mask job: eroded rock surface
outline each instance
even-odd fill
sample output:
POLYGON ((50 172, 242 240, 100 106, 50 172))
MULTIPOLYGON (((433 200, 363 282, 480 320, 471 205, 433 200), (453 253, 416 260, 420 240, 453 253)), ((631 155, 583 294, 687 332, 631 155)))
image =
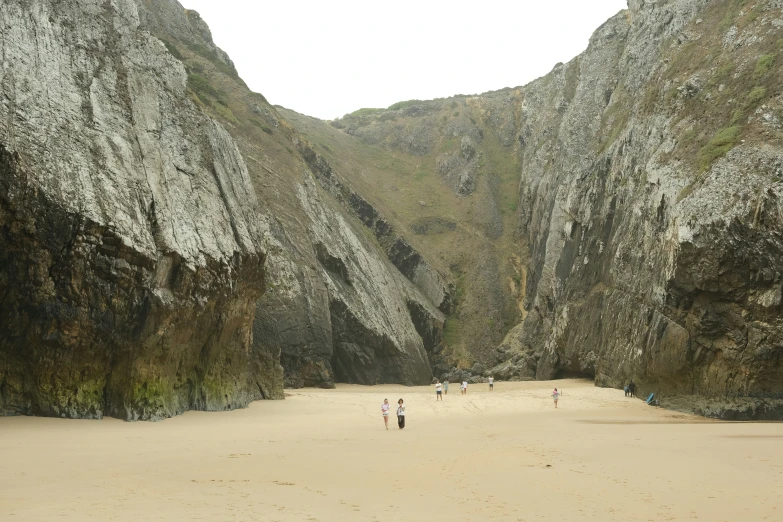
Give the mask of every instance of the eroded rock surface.
POLYGON ((665 2, 630 0, 629 7, 596 30, 585 53, 527 86, 474 96, 414 103, 415 119, 397 108, 361 112, 333 122, 334 126, 369 143, 419 155, 446 150, 432 159, 445 182, 472 200, 473 208, 490 217, 491 207, 479 201, 500 200, 479 185, 484 178, 492 179, 495 169, 479 167, 475 192, 460 190, 452 178, 470 162, 464 144, 468 139, 491 165, 505 156, 518 160, 519 194, 516 206, 523 280, 509 287, 523 293, 522 321, 509 331, 499 348, 472 343, 473 359, 491 363, 491 370, 509 378, 551 378, 566 374, 594 377, 598 384, 618 387, 633 377, 642 393, 655 392, 665 397, 699 396, 700 411, 729 418, 769 418, 781 410, 774 402, 783 398, 783 366, 781 190, 783 148, 780 28, 783 24, 783 5, 773 0, 750 4, 730 1, 680 0, 665 2), (405 140, 422 138, 418 146, 405 140), (503 148, 490 147, 495 138, 503 148), (764 407, 748 407, 754 400, 764 407))
POLYGON ((256 301, 263 292, 265 223, 244 161, 233 140, 223 128, 202 114, 185 95, 186 72, 159 40, 140 30, 138 9, 134 1, 9 1, 0 4, 0 91, 0 324, 0 412, 98 418, 107 414, 130 420, 164 418, 189 409, 219 410, 244 406, 253 399, 282 397, 282 373, 276 353, 256 350, 251 346, 251 326, 256 301))

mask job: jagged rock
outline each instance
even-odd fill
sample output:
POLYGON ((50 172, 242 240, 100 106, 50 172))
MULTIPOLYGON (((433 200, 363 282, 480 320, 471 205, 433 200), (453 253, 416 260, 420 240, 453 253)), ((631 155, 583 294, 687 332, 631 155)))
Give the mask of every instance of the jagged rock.
MULTIPOLYGON (((226 94, 226 105, 218 105, 217 118, 227 106, 237 119, 225 127, 235 137, 242 155, 247 159, 249 175, 270 222, 267 265, 268 290, 257 303, 252 342, 261 350, 278 349, 285 372, 285 385, 292 387, 310 386, 333 387, 335 382, 425 384, 432 377, 427 356, 438 351, 444 319, 442 310, 449 311, 451 290, 437 271, 367 201, 345 184, 329 163, 260 96, 251 92, 239 81, 234 81, 234 89, 226 94), (374 235, 381 247, 371 239, 374 235)), ((154 34, 183 50, 215 47, 207 31, 186 28, 195 15, 180 9, 178 16, 185 18, 175 23, 168 19, 175 15, 166 4, 138 2, 146 11, 146 25, 154 34)), ((197 56, 184 59, 215 74, 224 70, 210 55, 206 62, 197 56)))
POLYGON ((0 77, 0 341, 0 413, 101 418, 105 413, 128 420, 164 418, 189 409, 219 410, 241 407, 258 398, 282 398, 282 375, 277 352, 251 349, 251 324, 255 303, 263 289, 266 227, 243 160, 228 132, 199 112, 185 96, 185 70, 156 38, 139 29, 139 13, 133 1, 9 1, 0 4, 0 52, 4 56, 0 77))
MULTIPOLYGON (((483 153, 491 168, 514 162, 521 179, 515 208, 526 265, 525 281, 507 287, 522 290, 523 319, 506 339, 505 362, 495 368, 510 375, 550 378, 568 375, 594 377, 599 385, 618 386, 632 377, 642 393, 695 394, 716 401, 745 395, 758 403, 778 400, 783 394, 783 372, 778 362, 783 341, 781 266, 781 156, 779 123, 783 117, 783 100, 778 89, 780 66, 770 53, 783 18, 779 1, 761 2, 752 9, 705 0, 629 1, 629 7, 596 30, 585 53, 524 87, 430 103, 431 112, 417 116, 423 128, 436 128, 442 140, 432 164, 453 190, 464 194, 465 168, 483 153), (457 146, 467 119, 484 131, 481 141, 473 136, 476 154, 457 146), (496 139, 509 158, 491 143, 496 139)), ((486 291, 506 271, 487 262, 480 274, 468 274, 456 315, 469 325, 470 337, 493 331, 484 315, 501 309, 506 289, 486 291)), ((472 224, 490 239, 500 238, 492 208, 502 200, 480 181, 494 173, 484 166, 472 191, 472 224)), ((379 142, 392 143, 399 129, 378 118, 368 118, 359 137, 372 136, 379 142)), ((490 343, 471 340, 469 352, 486 367, 497 363, 490 343)), ((486 249, 475 248, 466 264, 472 268, 487 260, 486 249)), ((416 125, 412 117, 404 123, 407 131, 416 125)), ((462 259, 449 261, 459 269, 462 259)))

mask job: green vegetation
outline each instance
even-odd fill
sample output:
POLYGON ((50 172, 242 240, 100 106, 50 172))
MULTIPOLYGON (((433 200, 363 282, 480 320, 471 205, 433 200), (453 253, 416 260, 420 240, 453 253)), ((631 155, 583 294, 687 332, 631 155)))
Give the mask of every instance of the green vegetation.
POLYGON ((184 57, 177 47, 173 44, 167 40, 161 39, 162 42, 169 52, 171 54, 180 61, 184 61, 184 57))
POLYGON ((384 109, 376 108, 361 108, 353 112, 345 115, 344 118, 357 117, 368 116, 379 113, 384 109))
POLYGON ((273 134, 273 130, 269 127, 263 123, 257 120, 253 119, 251 121, 253 125, 257 126, 257 127, 261 128, 261 130, 267 134, 273 134))
POLYGON ((759 78, 767 74, 771 69, 774 63, 775 59, 775 55, 771 54, 763 54, 757 61, 754 72, 754 78, 758 79, 759 78))
POLYGON ((762 86, 755 86, 747 96, 748 105, 751 107, 754 107, 766 97, 767 93, 767 89, 762 86))
POLYGON ((722 129, 716 133, 708 143, 700 149, 698 156, 698 163, 700 172, 706 171, 715 160, 723 156, 737 144, 742 129, 736 125, 722 129))
POLYGON ((748 0, 731 0, 724 12, 724 15, 718 26, 718 30, 722 33, 728 30, 735 22, 738 17, 739 12, 746 2, 748 0))
POLYGON ((708 85, 711 87, 717 86, 721 83, 729 78, 731 74, 735 71, 736 65, 732 62, 727 62, 719 67, 714 74, 710 81, 708 85))
POLYGON ((739 143, 740 136, 743 140, 770 139, 770 130, 762 128, 752 116, 759 106, 771 97, 779 94, 782 77, 779 56, 783 46, 783 39, 759 26, 764 10, 763 5, 745 0, 717 0, 708 4, 701 16, 705 27, 718 28, 704 34, 703 38, 679 44, 676 40, 669 42, 669 65, 657 84, 649 86, 645 98, 644 112, 650 114, 663 109, 673 117, 673 127, 688 129, 688 133, 681 135, 671 156, 691 163, 694 173, 704 172, 713 162, 739 143), (723 40, 728 29, 736 25, 739 34, 755 34, 761 37, 751 44, 725 48, 723 40), (681 87, 692 78, 704 78, 705 71, 712 71, 706 82, 690 96, 680 96, 681 87), (666 88, 666 96, 656 96, 650 90, 660 92, 666 88))
POLYGON ((459 320, 453 317, 448 317, 445 322, 443 330, 443 340, 447 346, 452 347, 456 346, 459 343, 461 326, 459 320))
POLYGON ((223 117, 227 120, 238 125, 239 121, 229 107, 223 103, 218 103, 213 106, 216 111, 223 117))
POLYGON ((392 104, 388 108, 388 110, 399 110, 411 106, 418 104, 423 102, 420 100, 415 99, 411 100, 403 101, 392 104))
POLYGON ((220 60, 216 51, 200 43, 191 41, 185 41, 184 44, 189 50, 207 60, 211 63, 221 72, 235 79, 238 79, 237 71, 231 66, 220 60))
POLYGON ((222 105, 227 106, 226 94, 224 92, 214 88, 207 78, 197 73, 189 73, 187 79, 188 87, 192 92, 196 94, 203 103, 208 104, 212 100, 222 105))

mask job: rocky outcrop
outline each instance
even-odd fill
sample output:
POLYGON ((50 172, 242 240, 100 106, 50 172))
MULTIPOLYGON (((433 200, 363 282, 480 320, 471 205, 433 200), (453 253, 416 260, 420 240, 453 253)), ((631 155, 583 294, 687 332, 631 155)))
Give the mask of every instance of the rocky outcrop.
MULTIPOLYGON (((518 165, 518 251, 525 264, 510 289, 523 292, 523 320, 509 331, 499 348, 473 345, 472 354, 509 378, 551 378, 563 375, 591 376, 602 386, 619 386, 633 378, 642 393, 657 392, 663 399, 688 395, 711 404, 698 410, 729 418, 774 417, 783 394, 783 324, 781 320, 781 149, 783 145, 780 40, 783 12, 779 0, 748 5, 732 1, 680 0, 665 2, 630 0, 629 7, 596 30, 585 53, 527 86, 474 96, 416 103, 416 116, 405 113, 406 103, 383 110, 356 112, 332 124, 367 142, 418 155, 428 154, 445 183, 473 201, 473 220, 481 208, 485 238, 493 238, 488 201, 502 201, 480 185, 485 176, 493 180, 493 170, 477 164, 474 193, 452 180, 469 165, 471 144, 491 166, 510 160, 518 165), (417 147, 404 140, 418 136, 423 140, 417 147)), ((500 246, 508 242, 502 231, 494 237, 500 246)))
POLYGON ((253 329, 254 351, 279 353, 286 386, 334 386, 334 382, 427 384, 432 376, 427 354, 435 349, 444 320, 442 310, 448 309, 449 289, 442 277, 390 227, 384 228, 385 218, 348 186, 338 180, 338 174, 262 96, 252 92, 237 78, 230 61, 213 43, 209 31, 195 12, 183 10, 175 0, 149 2, 136 0, 142 14, 142 26, 164 41, 171 52, 182 60, 188 71, 188 86, 195 103, 224 125, 235 141, 248 166, 248 176, 268 217, 267 290, 257 303, 253 329), (418 330, 427 324, 427 340, 423 340, 418 330), (409 303, 417 303, 416 316, 411 315, 409 303), (383 229, 389 241, 379 239, 383 229), (406 255, 393 255, 398 249, 406 255))
POLYGON ((133 1, 10 1, 0 4, 0 50, 3 60, 0 78, 0 276, 0 413, 99 418, 106 414, 129 420, 164 418, 190 409, 219 410, 240 407, 257 398, 282 398, 282 372, 275 352, 253 349, 251 328, 256 301, 263 292, 266 226, 243 159, 229 134, 197 109, 186 96, 186 71, 158 39, 139 29, 139 13, 133 1))
POLYGON ((618 387, 633 378, 642 393, 657 392, 662 397, 693 393, 719 403, 725 397, 748 396, 766 400, 783 398, 783 329, 780 294, 781 262, 781 135, 765 128, 765 122, 774 121, 782 107, 780 97, 763 87, 780 72, 759 70, 757 64, 783 18, 779 2, 761 2, 753 17, 728 2, 681 1, 665 3, 631 1, 629 11, 616 16, 595 33, 586 53, 523 89, 524 113, 517 124, 523 168, 520 193, 521 225, 531 247, 527 302, 529 312, 515 339, 536 362, 536 377, 551 378, 566 373, 594 376, 597 384, 618 387), (743 26, 744 46, 718 51, 724 31, 743 26), (724 116, 714 103, 727 92, 732 114, 724 116), (709 79, 710 88, 696 94, 694 76, 709 79), (697 54, 712 49, 721 57, 702 62, 697 54), (740 133, 745 140, 720 138, 732 126, 728 134, 740 133), (733 68, 733 78, 719 77, 727 67, 733 68), (754 99, 747 93, 764 89, 764 95, 754 99))

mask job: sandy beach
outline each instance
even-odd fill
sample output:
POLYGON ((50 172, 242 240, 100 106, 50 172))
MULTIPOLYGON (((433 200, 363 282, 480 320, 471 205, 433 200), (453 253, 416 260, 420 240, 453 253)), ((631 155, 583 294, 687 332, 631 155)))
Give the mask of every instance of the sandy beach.
POLYGON ((256 401, 248 409, 219 413, 192 412, 158 423, 127 423, 113 419, 90 421, 22 417, 0 418, 0 521, 86 520, 325 521, 458 520, 565 521, 783 520, 783 423, 720 423, 647 406, 640 400, 626 399, 622 391, 596 388, 589 381, 563 380, 554 382, 498 383, 490 394, 486 385, 470 385, 468 396, 461 396, 455 382, 443 402, 436 402, 433 387, 365 386, 340 385, 336 390, 288 390, 286 401, 256 401), (407 429, 400 431, 392 415, 386 432, 379 410, 384 397, 394 404, 400 396, 406 400, 407 429), (553 385, 565 391, 556 411, 549 395, 553 385))

